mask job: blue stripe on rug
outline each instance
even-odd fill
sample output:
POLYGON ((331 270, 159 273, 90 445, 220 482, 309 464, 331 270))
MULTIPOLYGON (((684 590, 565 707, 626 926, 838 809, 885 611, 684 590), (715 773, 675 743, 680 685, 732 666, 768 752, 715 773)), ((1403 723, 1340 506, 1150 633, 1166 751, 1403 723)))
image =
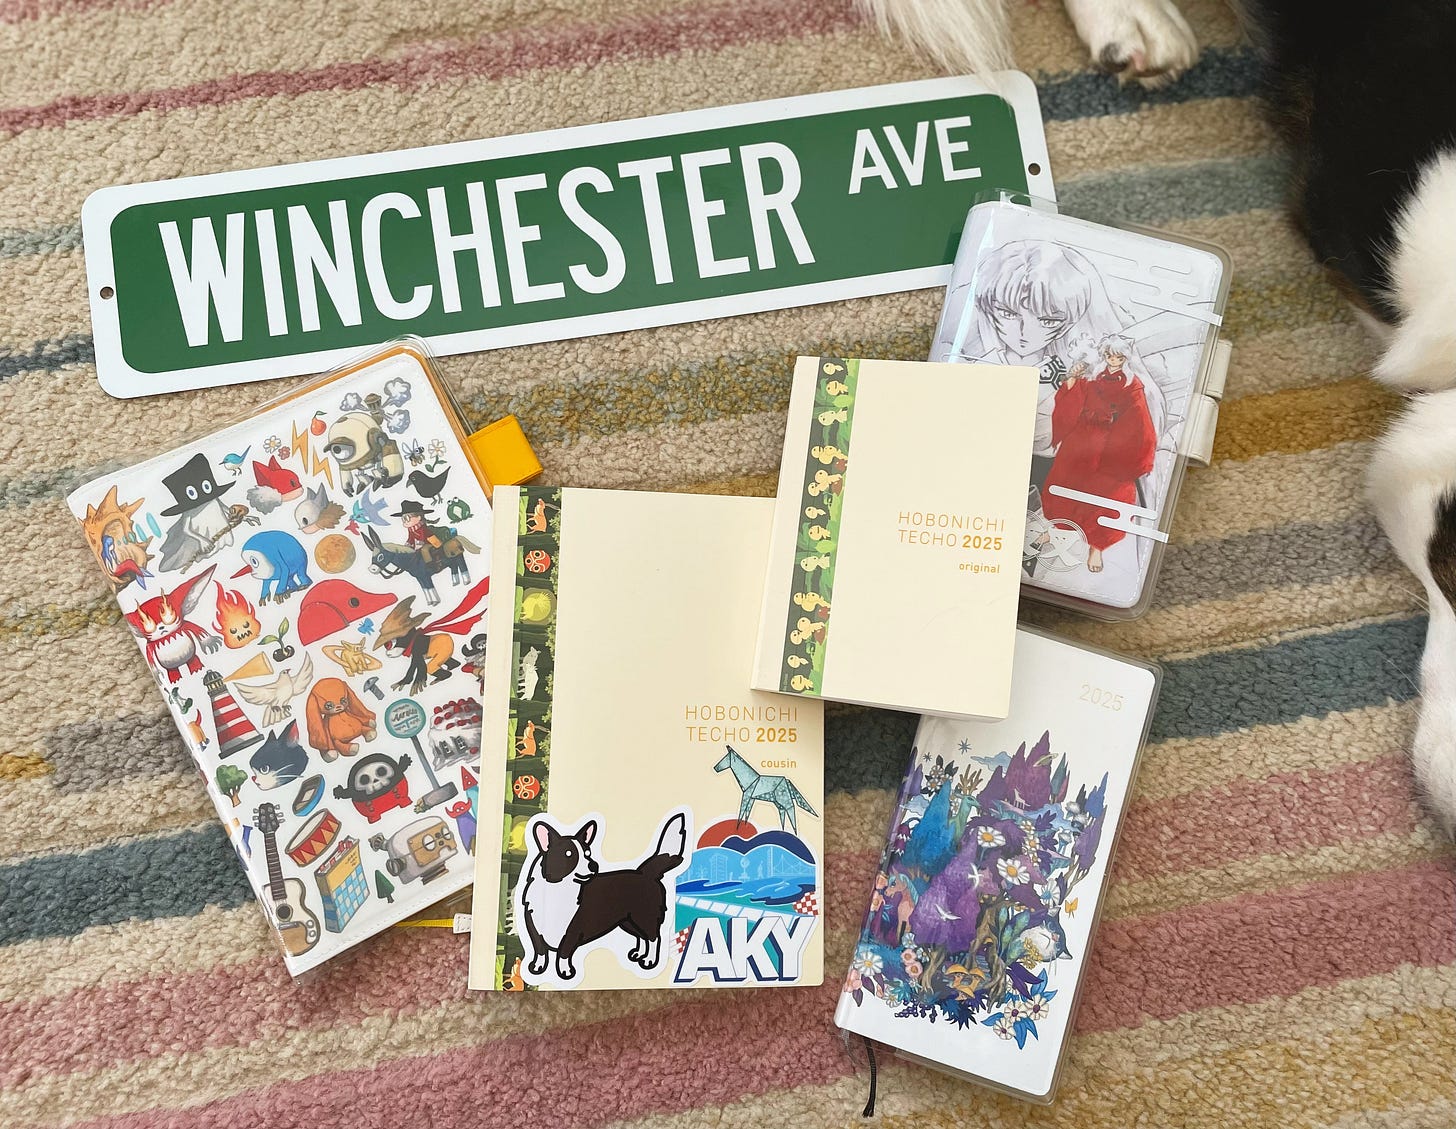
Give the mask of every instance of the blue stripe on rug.
POLYGON ((1174 83, 1158 91, 1148 91, 1134 84, 1120 86, 1106 75, 1090 71, 1041 78, 1037 85, 1044 121, 1063 121, 1133 113, 1150 106, 1174 105, 1206 99, 1251 97, 1259 91, 1259 64, 1253 51, 1242 47, 1212 47, 1204 50, 1197 64, 1174 83))
POLYGON ((0 943, 7 944, 73 934, 90 927, 109 925, 128 920, 194 915, 210 904, 232 909, 253 897, 248 882, 221 825, 213 824, 170 835, 99 848, 82 854, 43 856, 0 868, 0 943))
MULTIPOLYGON (((1416 679, 1425 631, 1425 617, 1377 623, 1285 640, 1270 646, 1216 652, 1166 664, 1149 740, 1211 736, 1246 726, 1289 723, 1303 716, 1317 716, 1415 698, 1416 679)), ((826 721, 826 785, 829 792, 898 788, 919 719, 915 715, 847 707, 834 709, 826 721)))
MULTIPOLYGON (((1209 736, 1252 725, 1281 723, 1412 698, 1425 628, 1424 617, 1381 622, 1286 640, 1269 646, 1218 652, 1166 664, 1152 740, 1209 736)), ((210 825, 175 834, 101 848, 86 853, 45 856, 0 868, 0 944, 72 934, 84 928, 126 920, 197 914, 205 905, 238 906, 251 897, 247 883, 220 825, 210 825)), ((849 707, 835 709, 828 718, 826 738, 826 787, 831 793, 897 788, 904 771, 918 719, 914 715, 849 707)))

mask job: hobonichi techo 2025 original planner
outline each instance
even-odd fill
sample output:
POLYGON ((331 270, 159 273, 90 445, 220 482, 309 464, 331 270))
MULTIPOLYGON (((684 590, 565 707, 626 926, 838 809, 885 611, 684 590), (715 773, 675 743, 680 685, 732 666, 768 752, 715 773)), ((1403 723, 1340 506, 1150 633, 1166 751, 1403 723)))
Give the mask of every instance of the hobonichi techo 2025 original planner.
POLYGON ((799 357, 794 373, 753 677, 756 689, 946 716, 1002 717, 1009 695, 1028 471, 1037 392, 1035 369, 991 365, 968 367, 920 362, 799 357))
MULTIPOLYGON (((232 426, 75 489, 67 500, 199 772, 295 976, 471 882, 479 749, 479 684, 475 669, 483 654, 492 516, 454 407, 422 343, 405 339, 321 379, 232 426)), ((149 701, 115 703, 121 711, 145 711, 149 701)))

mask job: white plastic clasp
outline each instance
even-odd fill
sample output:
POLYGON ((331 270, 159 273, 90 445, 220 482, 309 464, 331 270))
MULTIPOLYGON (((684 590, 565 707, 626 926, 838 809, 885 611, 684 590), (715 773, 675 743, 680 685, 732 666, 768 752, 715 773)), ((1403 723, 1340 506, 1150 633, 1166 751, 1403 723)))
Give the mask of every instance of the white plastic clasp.
POLYGON ((1154 528, 1134 524, 1132 519, 1137 518, 1155 522, 1159 516, 1157 511, 1058 485, 1047 487, 1050 494, 1102 508, 1115 511, 1115 516, 1099 515, 1097 521, 1099 525, 1137 536, 1149 538, 1166 543, 1169 535, 1154 528))

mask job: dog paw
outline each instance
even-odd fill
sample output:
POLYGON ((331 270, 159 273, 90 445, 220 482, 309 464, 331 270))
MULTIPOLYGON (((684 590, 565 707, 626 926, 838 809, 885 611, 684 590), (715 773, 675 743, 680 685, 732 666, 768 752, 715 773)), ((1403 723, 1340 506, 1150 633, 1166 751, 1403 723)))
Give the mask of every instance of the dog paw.
POLYGON ((533 975, 537 976, 542 975, 547 971, 548 961, 544 955, 534 956, 528 966, 528 971, 533 975))
POLYGON ((1094 62, 1100 69, 1117 76, 1120 82, 1135 81, 1147 89, 1157 89, 1170 83, 1194 64, 1199 53, 1195 35, 1174 0, 1067 0, 1067 9, 1094 62))

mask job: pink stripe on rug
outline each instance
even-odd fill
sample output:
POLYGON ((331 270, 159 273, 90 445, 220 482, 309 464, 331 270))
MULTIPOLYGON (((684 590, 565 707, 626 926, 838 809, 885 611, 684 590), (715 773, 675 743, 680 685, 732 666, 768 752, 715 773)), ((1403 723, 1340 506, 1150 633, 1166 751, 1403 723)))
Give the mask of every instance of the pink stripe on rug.
MULTIPOLYGON (((208 972, 188 973, 0 1005, 0 1028, 37 1050, 25 1066, 0 1062, 0 1086, 16 1082, 19 1070, 64 1071, 113 1065, 146 1053, 135 1038, 135 1027, 115 1021, 164 999, 168 1006, 156 1009, 155 1038, 164 1044, 204 1047, 244 1045, 272 1025, 306 1028, 345 1024, 392 1010, 405 1014, 463 997, 465 946, 437 933, 395 931, 319 970, 301 983, 293 983, 273 959, 208 972), (396 969, 380 992, 359 998, 350 989, 359 959, 396 969), (239 982, 248 985, 240 998, 230 996, 239 982)), ((1271 777, 1267 789, 1252 781, 1156 803, 1132 805, 1119 849, 1115 873, 1123 879, 1163 875, 1234 860, 1347 841, 1388 830, 1410 831, 1414 817, 1408 768, 1402 756, 1320 773, 1311 789, 1308 773, 1271 777), (1306 791, 1319 802, 1301 799, 1306 791)), ((826 926, 837 933, 858 931, 879 861, 878 851, 832 854, 826 861, 826 926)))
POLYGON ((1265 778, 1235 781, 1227 786, 1150 803, 1135 803, 1129 807, 1115 861, 1119 879, 1134 880, 1183 872, 1230 861, 1274 854, 1285 855, 1384 833, 1410 834, 1420 818, 1407 756, 1394 754, 1370 762, 1344 765, 1327 771, 1278 774, 1265 778))
MULTIPOLYGON (((387 1109, 398 1124, 422 1123, 429 1112, 439 1126, 474 1126, 482 1109, 528 1111, 532 1123, 584 1125, 729 1102, 750 1094, 829 1081, 850 1069, 830 1022, 840 980, 832 968, 822 988, 719 993, 655 1012, 544 1035, 497 1039, 473 1048, 389 1062, 371 1069, 342 1071, 252 1091, 187 1111, 186 1124, 203 1127, 296 1122, 318 1129, 354 1129, 361 1109, 387 1109), (394 1106, 404 1093, 428 1095, 430 1111, 394 1106), (340 1094, 357 1095, 353 1103, 340 1103, 340 1094)), ((1387 972, 1404 964, 1435 966, 1456 960, 1456 921, 1423 922, 1432 903, 1456 905, 1456 877, 1445 863, 1433 862, 1377 874, 1365 874, 1255 897, 1244 897, 1138 920, 1105 923, 1096 944, 1077 1029, 1109 1030, 1204 1009, 1291 995, 1303 988, 1387 972)), ((142 1129, 156 1124, 154 1110, 91 1123, 118 1129, 142 1129)), ((333 1036, 347 1044, 346 1030, 333 1036)))
MULTIPOLYGON (((702 1107, 719 1107, 752 1094, 830 1082, 853 1069, 829 1022, 840 987, 837 981, 819 988, 719 993, 642 1018, 616 1020, 540 1035, 494 1040, 477 1047, 389 1062, 373 1068, 339 1071, 250 1091, 184 1112, 168 1111, 174 1123, 194 1129, 234 1129, 238 1126, 307 1125, 312 1129, 358 1129, 359 1124, 429 1125, 436 1129, 474 1129, 484 1123, 591 1126, 614 1120, 702 1107)), ((85 1124, 112 1129, 156 1129, 158 1111, 145 1111, 85 1124)))
MULTIPOLYGON (((442 930, 391 930, 297 981, 290 980, 280 960, 271 957, 243 964, 81 989, 57 997, 40 997, 0 1003, 0 1028, 15 1045, 30 1048, 24 1060, 0 1055, 0 1087, 14 1085, 29 1075, 105 1068, 143 1057, 163 1047, 209 1048, 244 1045, 280 1028, 301 1030, 352 1025, 372 1015, 405 1015, 472 995, 465 990, 469 955, 465 941, 442 930)), ((826 904, 832 916, 822 927, 857 933, 879 855, 873 852, 830 856, 826 868, 826 904)), ((830 978, 837 980, 843 969, 834 969, 830 978)))
POLYGON ((64 995, 0 1003, 0 1025, 18 1045, 31 1048, 25 1058, 0 1059, 0 1087, 12 1086, 29 1074, 101 1069, 180 1046, 194 1050, 247 1044, 269 1030, 323 1028, 354 1024, 371 1015, 401 1015, 464 996, 468 965, 467 944, 443 929, 390 930, 295 982, 289 977, 280 958, 270 957, 242 964, 81 989, 64 995))
POLYGON ((1300 989, 1379 974, 1406 964, 1429 968, 1456 961, 1456 875, 1448 862, 1440 860, 1186 908, 1149 918, 1104 921, 1097 932, 1077 1027, 1080 1032, 1134 1027, 1149 1019, 1166 1019, 1195 1010, 1290 995, 1300 989))
POLYGON ((309 71, 265 72, 227 77, 168 89, 60 98, 46 105, 0 110, 0 130, 11 132, 59 126, 68 122, 225 104, 242 99, 297 95, 311 92, 358 90, 375 83, 411 87, 433 80, 467 75, 496 79, 537 70, 588 67, 630 57, 656 57, 687 50, 710 51, 761 41, 824 35, 859 23, 847 0, 756 0, 750 3, 726 3, 644 16, 606 26, 578 23, 492 35, 458 47, 420 47, 392 58, 335 64, 309 71))

